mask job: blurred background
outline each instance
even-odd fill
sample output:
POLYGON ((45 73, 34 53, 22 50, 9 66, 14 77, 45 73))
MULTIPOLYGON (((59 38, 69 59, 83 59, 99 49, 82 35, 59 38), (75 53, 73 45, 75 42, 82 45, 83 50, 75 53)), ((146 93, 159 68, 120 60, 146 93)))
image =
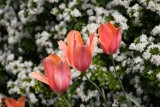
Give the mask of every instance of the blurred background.
MULTIPOLYGON (((44 73, 44 70, 42 66, 42 60, 51 53, 58 54, 60 57, 62 54, 59 50, 57 41, 64 40, 67 34, 71 30, 78 30, 82 35, 84 42, 89 37, 90 32, 94 32, 98 37, 97 29, 100 25, 109 21, 115 25, 121 27, 122 35, 123 36, 120 48, 113 56, 116 62, 116 67, 123 83, 126 92, 138 101, 141 105, 141 107, 159 107, 160 103, 160 0, 0 0, 0 99, 4 97, 10 97, 17 99, 22 95, 26 96, 26 107, 65 107, 65 104, 60 96, 55 94, 48 86, 36 80, 31 78, 28 74, 34 71, 44 73)), ((113 68, 110 57, 103 53, 98 43, 96 48, 92 62, 92 64, 86 73, 90 78, 93 81, 103 89, 109 103, 114 107, 127 107, 123 94, 113 72, 113 68)), ((89 84, 89 83, 81 74, 81 73, 72 69, 72 82, 65 95, 72 105, 74 107, 102 107, 103 105, 102 99, 97 90, 89 84)), ((137 107, 132 103, 131 103, 133 107, 137 107)))

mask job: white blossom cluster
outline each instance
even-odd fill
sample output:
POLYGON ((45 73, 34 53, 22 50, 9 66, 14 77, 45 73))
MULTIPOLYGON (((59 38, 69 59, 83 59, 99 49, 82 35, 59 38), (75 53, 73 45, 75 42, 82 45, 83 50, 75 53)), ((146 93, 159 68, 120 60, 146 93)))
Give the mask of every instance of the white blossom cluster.
MULTIPOLYGON (((62 57, 62 53, 58 49, 57 41, 64 39, 70 30, 79 30, 85 42, 92 31, 96 36, 98 35, 97 30, 100 25, 110 21, 117 26, 120 26, 122 33, 122 38, 126 40, 121 42, 121 45, 117 52, 113 56, 114 60, 117 62, 116 69, 118 71, 124 70, 123 75, 120 75, 120 79, 124 80, 124 75, 134 75, 129 81, 129 84, 133 86, 135 90, 136 96, 139 102, 142 103, 149 100, 147 95, 145 95, 143 88, 141 85, 141 74, 146 73, 151 76, 156 68, 157 70, 160 65, 160 44, 157 39, 160 32, 160 27, 159 23, 152 25, 143 23, 143 17, 147 16, 143 11, 145 10, 153 12, 158 16, 160 13, 160 3, 156 2, 156 0, 137 0, 136 3, 132 0, 112 0, 102 4, 98 3, 102 1, 92 0, 55 0, 15 0, 18 2, 14 2, 11 0, 1 0, 5 3, 0 4, 0 67, 3 66, 3 72, 5 72, 12 77, 6 80, 6 86, 10 95, 15 94, 21 94, 26 95, 29 101, 34 104, 41 100, 43 104, 47 106, 54 105, 58 98, 58 96, 48 100, 45 95, 41 94, 43 88, 37 93, 35 87, 39 84, 34 79, 29 77, 28 74, 34 71, 40 72, 44 71, 41 62, 41 60, 49 54, 54 53, 62 57), (140 27, 146 24, 145 29, 143 26, 141 32, 134 37, 127 32, 133 29, 131 27, 140 27), (146 63, 148 63, 155 68, 145 71, 146 63), (129 40, 129 44, 126 38, 134 38, 134 40, 129 40), (148 30, 147 26, 152 27, 148 30), (37 58, 37 61, 33 60, 37 58), (33 89, 35 88, 34 93, 33 89)), ((79 98, 81 101, 80 107, 86 107, 85 103, 95 104, 92 106, 100 106, 101 104, 98 91, 89 89, 85 89, 85 87, 87 80, 82 77, 82 81, 76 89, 76 93, 72 99, 74 103, 79 98)), ((107 98, 112 106, 115 107, 120 106, 125 107, 126 103, 121 104, 117 98, 117 96, 123 96, 122 92, 107 92, 107 98)), ((107 66, 100 66, 91 65, 89 69, 93 70, 92 72, 86 72, 89 78, 93 77, 93 72, 97 70, 98 68, 103 69, 104 73, 108 72, 107 69, 112 72, 114 69, 112 64, 111 66, 109 61, 107 66)), ((72 69, 71 71, 73 80, 77 81, 81 75, 81 73, 72 69)), ((103 53, 102 49, 100 48, 98 43, 95 49, 94 57, 103 53)), ((160 79, 160 73, 158 72, 155 77, 158 82, 160 79)), ((109 79, 104 79, 107 85, 109 83, 109 79)), ((72 80, 71 87, 75 84, 72 80)), ((4 93, 0 92, 0 96, 4 93)), ((138 32, 131 32, 136 34, 138 32)))
POLYGON ((154 12, 158 12, 156 13, 160 14, 160 4, 158 2, 157 4, 158 0, 153 0, 149 1, 145 0, 140 0, 139 2, 148 9, 149 9, 154 12))
POLYGON ((123 30, 127 30, 128 29, 127 20, 127 19, 118 12, 113 12, 115 13, 111 13, 114 18, 116 23, 119 23, 122 29, 123 30))
MULTIPOLYGON (((124 53, 119 51, 115 54, 114 55, 114 59, 119 62, 122 62, 121 66, 122 65, 123 67, 127 67, 125 72, 127 73, 125 74, 137 74, 131 79, 130 80, 130 85, 131 83, 134 87, 136 92, 136 96, 138 96, 140 97, 143 93, 144 95, 144 91, 141 85, 141 74, 145 73, 146 71, 147 75, 152 76, 154 72, 153 73, 153 69, 146 70, 146 67, 149 66, 154 66, 156 70, 160 65, 160 58, 159 60, 160 54, 160 47, 159 43, 154 43, 155 39, 156 41, 155 37, 144 35, 146 34, 142 34, 142 35, 135 39, 133 43, 130 44, 129 49, 132 50, 126 53, 124 53), (150 64, 151 65, 146 64, 146 62, 150 64), (125 57, 128 56, 130 57, 125 57)), ((146 95, 142 98, 143 99, 139 98, 139 102, 146 101, 148 101, 148 95, 146 95)), ((155 78, 157 79, 154 81, 159 81, 160 78, 159 73, 157 73, 155 78)), ((123 45, 122 48, 124 48, 123 45)))
POLYGON ((152 30, 151 33, 151 34, 155 36, 155 35, 159 35, 160 33, 160 25, 155 26, 152 30))
POLYGON ((138 38, 133 44, 132 42, 129 48, 129 49, 137 51, 142 52, 144 51, 146 46, 148 45, 149 41, 146 35, 143 34, 139 37, 141 38, 138 38), (140 42, 137 41, 140 39, 140 42), (137 42, 139 43, 136 43, 137 42))
POLYGON ((43 50, 44 47, 49 55, 49 53, 54 53, 53 48, 52 42, 48 39, 52 36, 48 33, 49 32, 43 31, 41 34, 39 33, 35 35, 36 40, 37 38, 36 43, 38 47, 38 51, 42 52, 43 50))
POLYGON ((84 84, 81 84, 80 87, 79 86, 76 90, 78 94, 79 92, 78 97, 80 97, 82 100, 82 102, 86 102, 93 98, 94 97, 96 97, 96 101, 93 102, 94 101, 90 101, 92 102, 91 104, 95 106, 100 106, 99 92, 96 90, 92 90, 94 91, 88 90, 86 95, 84 92, 84 84))
MULTIPOLYGON (((154 39, 154 37, 149 37, 149 38, 145 35, 144 34, 142 35, 133 42, 135 43, 131 43, 131 44, 129 48, 129 49, 142 53, 140 54, 142 55, 135 58, 134 56, 134 60, 131 62, 129 63, 133 63, 135 64, 139 63, 142 64, 138 67, 142 69, 142 70, 139 71, 143 71, 143 67, 142 65, 144 64, 144 60, 149 61, 153 64, 157 66, 159 66, 160 65, 159 61, 160 53, 160 46, 159 44, 155 44, 153 43, 154 39)), ((137 66, 133 65, 134 66, 136 67, 137 66)), ((135 67, 131 68, 133 69, 135 67)))

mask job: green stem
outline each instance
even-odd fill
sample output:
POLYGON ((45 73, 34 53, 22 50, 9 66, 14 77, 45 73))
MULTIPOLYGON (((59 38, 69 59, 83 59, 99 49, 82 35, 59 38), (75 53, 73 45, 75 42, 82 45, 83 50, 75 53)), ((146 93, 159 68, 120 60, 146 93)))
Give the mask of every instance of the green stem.
POLYGON ((99 91, 102 97, 105 102, 107 107, 110 107, 105 97, 105 94, 104 96, 102 92, 97 85, 89 79, 85 73, 84 74, 84 75, 89 82, 99 91))
POLYGON ((65 102, 68 106, 68 107, 72 107, 71 106, 66 99, 62 93, 61 95, 62 97, 65 102))
POLYGON ((118 74, 116 69, 115 64, 113 57, 112 55, 111 57, 114 69, 114 71, 118 79, 118 81, 122 89, 124 95, 126 99, 127 105, 129 107, 130 107, 129 104, 127 97, 125 93, 126 93, 123 86, 122 82, 118 74))

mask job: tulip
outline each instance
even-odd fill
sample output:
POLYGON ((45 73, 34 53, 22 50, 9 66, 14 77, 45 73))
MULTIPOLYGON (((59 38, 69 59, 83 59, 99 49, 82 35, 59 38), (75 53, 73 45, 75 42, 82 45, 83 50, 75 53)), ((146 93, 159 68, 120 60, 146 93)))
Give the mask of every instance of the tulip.
POLYGON ((109 22, 108 23, 100 25, 100 27, 98 29, 98 33, 100 38, 99 40, 101 47, 106 54, 110 55, 114 54, 117 50, 120 44, 122 38, 120 28, 116 28, 114 25, 109 22))
POLYGON ((60 57, 54 54, 52 54, 50 55, 43 60, 43 65, 46 75, 46 76, 43 75, 37 72, 34 72, 30 73, 30 76, 50 86, 50 87, 55 93, 59 93, 61 94, 65 92, 69 86, 70 84, 71 78, 71 74, 70 69, 66 61, 62 59, 61 61, 60 57))
POLYGON ((18 100, 17 102, 15 99, 11 98, 5 98, 5 102, 7 106, 8 107, 25 107, 25 97, 23 96, 21 96, 18 100))
POLYGON ((86 43, 86 45, 84 45, 81 35, 78 31, 73 30, 69 32, 67 36, 67 45, 62 41, 60 41, 58 42, 59 46, 62 51, 64 55, 64 58, 66 58, 71 66, 75 69, 79 70, 80 71, 85 72, 88 67, 90 66, 92 59, 92 57, 95 46, 97 38, 94 34, 95 33, 91 33, 90 37, 89 38, 86 43))

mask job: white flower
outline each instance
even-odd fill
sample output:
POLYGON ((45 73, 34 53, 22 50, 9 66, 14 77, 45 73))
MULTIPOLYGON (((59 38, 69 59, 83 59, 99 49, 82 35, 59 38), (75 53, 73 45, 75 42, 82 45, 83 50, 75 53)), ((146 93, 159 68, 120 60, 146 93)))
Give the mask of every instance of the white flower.
POLYGON ((119 107, 119 104, 117 100, 114 100, 113 105, 112 103, 112 107, 119 107))
POLYGON ((158 6, 157 4, 152 1, 149 1, 148 6, 148 8, 152 10, 152 11, 156 11, 156 10, 158 6))
POLYGON ((127 11, 131 17, 132 15, 136 18, 140 17, 139 16, 139 12, 140 8, 139 4, 135 4, 134 6, 130 7, 129 8, 127 11))
POLYGON ((128 29, 129 26, 127 24, 127 19, 118 12, 116 11, 112 13, 113 18, 114 16, 115 22, 119 23, 122 29, 124 30, 128 29))
POLYGON ((92 9, 88 9, 87 12, 88 16, 94 15, 93 14, 93 10, 92 9))
POLYGON ((152 55, 151 60, 151 62, 157 66, 159 66, 160 64, 160 55, 152 55))
POLYGON ((148 73, 149 75, 153 73, 152 69, 151 71, 150 69, 148 73))
POLYGON ((28 96, 28 97, 32 103, 36 103, 38 100, 34 94, 33 93, 29 93, 28 96))
POLYGON ((4 10, 0 8, 0 13, 1 15, 4 11, 4 10))
POLYGON ((142 58, 138 56, 139 57, 134 58, 134 63, 136 64, 140 63, 141 64, 145 63, 144 62, 142 58))
POLYGON ((114 71, 114 67, 112 66, 110 66, 109 69, 110 71, 114 71))
POLYGON ((148 41, 148 39, 146 35, 144 34, 143 33, 140 37, 140 42, 145 43, 149 42, 148 41))
POLYGON ((131 43, 130 47, 129 48, 129 49, 134 50, 141 52, 144 51, 144 47, 145 48, 147 44, 145 43, 137 43, 135 46, 135 43, 131 43))
MULTIPOLYGON (((66 4, 63 3, 59 5, 60 10, 61 9, 65 9, 66 8, 66 4)), ((57 8, 56 7, 56 9, 57 9, 57 8)))
POLYGON ((96 7, 95 10, 96 14, 98 15, 102 15, 104 12, 105 14, 105 12, 104 8, 100 7, 96 7))
POLYGON ((60 0, 47 0, 51 3, 57 2, 56 3, 60 0))
POLYGON ((83 104, 80 104, 80 107, 87 107, 83 104))
POLYGON ((75 8, 72 12, 71 10, 71 15, 74 17, 80 17, 81 15, 81 14, 79 10, 75 8))
POLYGON ((51 11, 51 15, 52 14, 56 15, 58 13, 58 9, 57 8, 53 8, 51 11))
POLYGON ((151 34, 154 35, 160 34, 160 25, 159 25, 157 26, 156 26, 152 29, 151 34))
POLYGON ((71 71, 72 75, 71 75, 73 79, 79 77, 81 73, 82 72, 76 71, 78 70, 71 69, 71 71))
MULTIPOLYGON (((131 46, 130 44, 129 49, 134 50, 141 52, 143 52, 148 44, 149 44, 148 39, 146 35, 143 34, 139 37, 140 41, 139 40, 138 43, 131 43, 131 46)), ((137 41, 136 39, 134 42, 138 42, 137 41)))
POLYGON ((120 5, 126 8, 128 8, 130 3, 132 0, 113 0, 107 4, 107 8, 110 8, 115 6, 120 5))
POLYGON ((90 24, 89 25, 88 23, 87 28, 90 33, 92 32, 96 32, 96 31, 99 26, 99 24, 93 23, 90 24))
POLYGON ((14 58, 14 54, 11 54, 7 56, 7 60, 10 61, 12 61, 14 58))
POLYGON ((160 80, 160 74, 159 72, 156 76, 158 80, 159 82, 160 80))
POLYGON ((33 2, 37 3, 39 5, 44 4, 44 0, 33 0, 33 2))
POLYGON ((36 39, 36 43, 38 47, 38 50, 39 52, 42 51, 43 47, 45 47, 47 52, 49 53, 53 53, 54 51, 53 50, 53 46, 50 40, 49 39, 51 36, 48 32, 44 31, 40 34, 41 33, 39 33, 35 35, 36 39))
POLYGON ((141 95, 143 92, 142 88, 140 87, 139 86, 136 90, 136 93, 139 95, 141 95))
POLYGON ((143 56, 143 58, 147 60, 151 57, 151 53, 147 51, 145 52, 144 52, 142 56, 143 56))
POLYGON ((68 7, 71 8, 75 5, 76 5, 76 0, 72 0, 74 1, 70 1, 68 4, 68 7))
POLYGON ((139 76, 135 76, 134 81, 136 84, 139 84, 140 80, 140 77, 139 76))

